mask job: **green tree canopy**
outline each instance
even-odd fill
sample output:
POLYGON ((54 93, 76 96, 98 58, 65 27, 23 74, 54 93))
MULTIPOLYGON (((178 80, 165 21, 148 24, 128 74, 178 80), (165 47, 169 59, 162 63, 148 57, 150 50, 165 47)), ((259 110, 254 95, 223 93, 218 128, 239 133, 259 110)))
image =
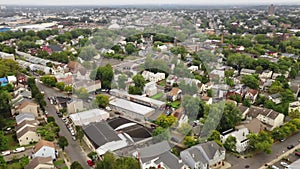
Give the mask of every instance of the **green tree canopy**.
POLYGON ((64 150, 66 146, 67 147, 69 145, 68 141, 64 136, 60 136, 58 140, 58 144, 60 147, 60 149, 61 147, 63 151, 64 150))
POLYGON ((96 101, 99 106, 99 107, 104 108, 106 108, 109 103, 109 96, 101 94, 98 94, 96 97, 96 101))
POLYGON ((72 163, 70 167, 72 169, 84 169, 81 164, 77 161, 76 161, 72 162, 72 163))

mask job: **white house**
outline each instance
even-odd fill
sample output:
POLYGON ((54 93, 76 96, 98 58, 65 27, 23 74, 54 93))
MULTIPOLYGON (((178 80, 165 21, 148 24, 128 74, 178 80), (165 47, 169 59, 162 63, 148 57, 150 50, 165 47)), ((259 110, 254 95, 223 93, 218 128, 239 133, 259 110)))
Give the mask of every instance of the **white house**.
POLYGON ((167 94, 167 100, 171 101, 175 101, 181 98, 181 96, 182 90, 176 87, 173 87, 171 91, 167 94))
POLYGON ((264 70, 260 75, 259 73, 259 78, 268 79, 270 79, 272 77, 273 71, 268 70, 264 70))
POLYGON ((53 160, 56 159, 56 152, 54 143, 49 141, 44 140, 40 140, 34 147, 33 150, 33 154, 32 156, 33 158, 38 157, 51 157, 53 160))
POLYGON ((143 71, 142 75, 146 81, 147 80, 148 80, 152 82, 158 82, 165 79, 165 73, 159 73, 161 72, 155 73, 147 71, 143 71))
POLYGON ((255 73, 255 70, 249 69, 247 69, 243 68, 242 70, 241 68, 240 75, 250 75, 255 73))
POLYGON ((255 102, 259 92, 257 91, 259 90, 250 89, 246 92, 245 97, 245 99, 249 99, 251 101, 249 102, 253 104, 255 102))
POLYGON ((89 110, 73 114, 69 115, 69 117, 76 126, 88 125, 90 123, 95 122, 99 122, 105 120, 106 120, 110 117, 109 113, 103 110, 99 109, 93 109, 89 110))
POLYGON ((293 111, 296 111, 300 112, 300 101, 294 101, 296 102, 291 102, 289 105, 289 113, 293 111))
POLYGON ((157 84, 153 81, 146 83, 144 87, 144 92, 146 95, 151 97, 152 96, 158 93, 156 92, 158 91, 156 85, 157 84))
POLYGON ((248 146, 248 142, 247 135, 250 133, 248 128, 242 127, 244 128, 242 128, 235 130, 232 129, 228 131, 223 132, 221 136, 221 140, 223 144, 224 144, 228 137, 231 136, 235 137, 236 139, 236 150, 239 154, 240 153, 246 150, 248 146))
POLYGON ((278 93, 270 95, 269 96, 268 98, 270 98, 268 99, 274 102, 276 104, 282 103, 281 102, 281 95, 278 93))

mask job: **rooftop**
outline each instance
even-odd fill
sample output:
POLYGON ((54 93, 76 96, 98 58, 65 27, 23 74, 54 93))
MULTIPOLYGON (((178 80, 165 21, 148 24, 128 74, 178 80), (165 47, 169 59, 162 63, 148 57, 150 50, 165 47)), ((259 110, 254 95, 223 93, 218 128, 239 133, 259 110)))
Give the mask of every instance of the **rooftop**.
POLYGON ((154 111, 154 109, 149 107, 145 106, 129 101, 122 99, 117 98, 109 102, 109 104, 117 107, 120 107, 129 111, 131 111, 137 113, 141 115, 145 115, 149 113, 150 112, 154 111))

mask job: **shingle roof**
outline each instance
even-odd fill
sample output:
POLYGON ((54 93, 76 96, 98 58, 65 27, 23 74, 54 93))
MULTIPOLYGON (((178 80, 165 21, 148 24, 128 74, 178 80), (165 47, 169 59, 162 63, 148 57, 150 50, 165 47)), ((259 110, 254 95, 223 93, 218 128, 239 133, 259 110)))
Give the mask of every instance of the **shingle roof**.
POLYGON ((35 158, 31 160, 27 166, 26 165, 25 169, 33 169, 39 165, 40 164, 44 164, 53 165, 53 169, 55 168, 53 164, 52 158, 50 157, 35 157, 35 158))
POLYGON ((93 144, 94 145, 96 149, 101 146, 109 142, 121 140, 116 133, 105 121, 100 121, 102 122, 90 123, 89 125, 85 126, 83 126, 83 130, 86 135, 93 144))
POLYGON ((15 117, 17 125, 18 123, 19 125, 22 121, 27 120, 34 120, 35 118, 35 116, 31 113, 22 113, 20 114, 15 117))
POLYGON ((277 112, 273 110, 265 108, 259 107, 251 106, 249 111, 248 116, 250 116, 254 118, 256 118, 259 114, 270 118, 273 119, 277 118, 277 117, 280 113, 277 112))
POLYGON ((22 109, 29 105, 37 106, 37 104, 31 101, 25 100, 27 101, 25 101, 22 103, 21 104, 18 108, 18 109, 22 109))
POLYGON ((170 151, 171 148, 168 142, 166 141, 165 141, 143 148, 140 149, 140 157, 142 162, 147 162, 153 159, 153 157, 156 157, 163 153, 170 151))
POLYGON ((53 142, 48 141, 44 140, 40 140, 35 146, 33 150, 34 153, 38 152, 42 147, 46 146, 51 147, 55 149, 55 146, 53 142))
POLYGON ((20 123, 15 127, 15 131, 17 131, 26 125, 33 126, 37 126, 38 122, 35 120, 25 120, 20 123))
POLYGON ((180 169, 182 168, 184 164, 183 162, 179 162, 179 159, 173 154, 169 151, 166 152, 159 155, 159 159, 154 162, 157 164, 158 164, 162 162, 171 169, 180 169))
POLYGON ((17 138, 20 138, 28 132, 30 131, 35 132, 36 132, 37 128, 38 127, 27 127, 29 126, 26 127, 22 130, 21 131, 16 133, 17 138))

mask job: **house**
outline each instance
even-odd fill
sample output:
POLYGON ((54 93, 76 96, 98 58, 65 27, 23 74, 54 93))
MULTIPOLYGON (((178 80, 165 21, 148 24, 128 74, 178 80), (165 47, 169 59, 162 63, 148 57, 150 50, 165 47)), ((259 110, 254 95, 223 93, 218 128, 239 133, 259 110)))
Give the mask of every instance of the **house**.
POLYGON ((15 60, 15 58, 14 54, 4 53, 6 52, 0 52, 0 58, 4 59, 8 59, 15 60))
POLYGON ((258 133, 267 129, 267 125, 266 125, 259 120, 260 119, 254 118, 253 119, 244 121, 242 122, 244 127, 245 127, 252 133, 258 134, 258 133))
POLYGON ((238 104, 238 107, 242 115, 242 119, 245 119, 247 114, 249 111, 249 107, 243 106, 242 104, 238 104))
POLYGON ((56 160, 56 151, 54 143, 49 141, 44 140, 40 140, 34 147, 33 149, 33 153, 32 157, 34 158, 39 157, 51 157, 53 161, 55 158, 56 160))
POLYGON ((175 101, 181 99, 181 96, 182 90, 176 87, 173 87, 170 92, 167 93, 167 100, 170 101, 175 101))
POLYGON ((146 83, 144 87, 144 93, 148 96, 150 97, 158 93, 156 92, 158 91, 156 85, 157 84, 153 81, 146 83))
POLYGON ((34 114, 35 117, 38 117, 39 116, 39 112, 38 110, 39 106, 35 103, 33 101, 27 100, 23 102, 15 109, 15 112, 19 114, 26 113, 30 113, 34 114))
POLYGON ((23 130, 24 128, 29 127, 37 127, 39 124, 39 122, 35 120, 26 120, 22 122, 17 125, 16 124, 15 130, 17 133, 23 130))
POLYGON ((276 104, 282 103, 281 102, 281 94, 277 93, 271 95, 270 96, 269 94, 268 99, 272 101, 276 104))
POLYGON ((101 122, 90 123, 89 125, 83 126, 83 130, 85 134, 84 138, 83 139, 86 143, 92 150, 96 151, 99 156, 103 155, 104 154, 108 151, 112 152, 119 149, 126 147, 128 144, 128 136, 125 135, 121 133, 117 134, 108 123, 104 121, 99 121, 101 122))
POLYGON ((225 150, 224 148, 219 146, 216 142, 212 141, 211 141, 204 143, 193 146, 185 150, 180 153, 180 156, 184 163, 192 169, 208 169, 212 167, 213 166, 220 166, 223 164, 223 160, 225 160, 225 150))
POLYGON ((263 91, 268 91, 270 87, 275 80, 271 79, 267 79, 264 83, 262 88, 261 89, 265 90, 263 91))
POLYGON ((77 90, 81 88, 83 88, 87 89, 88 93, 95 91, 99 89, 101 89, 101 82, 99 80, 93 81, 89 81, 83 80, 85 81, 79 81, 74 83, 73 86, 75 90, 77 90))
POLYGON ((264 79, 271 79, 273 72, 273 71, 268 70, 264 70, 260 75, 259 73, 259 78, 264 79))
MULTIPOLYGON (((185 108, 181 107, 177 109, 172 112, 172 115, 177 118, 178 126, 179 127, 183 124, 188 123, 188 116, 184 114, 184 109, 185 108)), ((189 117, 192 118, 197 118, 195 117, 189 117)))
POLYGON ((289 113, 293 111, 297 111, 300 112, 300 101, 297 101, 289 103, 289 113))
POLYGON ((249 111, 247 115, 247 119, 251 119, 256 118, 258 119, 268 127, 266 129, 271 131, 272 130, 276 127, 278 127, 282 125, 284 121, 284 115, 281 113, 279 113, 271 109, 263 108, 261 107, 251 106, 249 111))
POLYGON ((166 80, 166 85, 171 86, 172 88, 173 84, 177 83, 178 77, 174 75, 169 75, 166 80))
POLYGON ((155 73, 148 71, 143 71, 142 75, 146 81, 147 79, 148 81, 157 83, 158 82, 165 79, 165 73, 159 73, 161 72, 155 73))
POLYGON ((18 125, 24 121, 30 121, 35 120, 35 118, 34 114, 30 113, 23 113, 21 114, 20 114, 15 117, 17 125, 18 125))
POLYGON ((16 76, 7 76, 8 83, 14 84, 18 81, 17 80, 16 76))
POLYGON ((249 89, 246 93, 244 97, 245 99, 249 99, 251 104, 253 104, 255 102, 259 92, 257 91, 259 90, 249 89))
POLYGON ((255 73, 255 70, 249 69, 247 69, 243 68, 242 70, 241 68, 240 75, 250 75, 255 73))
POLYGON ((107 112, 103 110, 99 109, 92 109, 90 110, 89 110, 73 114, 69 115, 69 117, 76 126, 88 125, 89 123, 103 121, 107 120, 110 116, 111 115, 107 112))
POLYGON ((19 143, 20 146, 25 145, 27 145, 33 142, 36 142, 40 140, 41 139, 39 135, 36 131, 37 131, 37 127, 36 126, 34 127, 27 126, 23 128, 23 129, 16 132, 17 139, 19 143))
POLYGON ((176 169, 186 169, 188 168, 180 159, 170 152, 171 148, 168 142, 167 141, 164 141, 157 143, 140 149, 134 156, 136 156, 139 160, 142 169, 147 169, 152 167, 157 168, 176 169))
POLYGON ((83 105, 83 101, 79 99, 73 99, 67 102, 67 112, 71 114, 82 111, 84 110, 83 105))
POLYGON ((248 146, 248 142, 247 135, 250 134, 249 129, 245 127, 244 127, 233 130, 235 129, 231 129, 222 133, 221 138, 222 143, 224 144, 228 137, 231 136, 235 137, 236 139, 236 149, 232 151, 238 151, 236 152, 240 153, 246 150, 248 146))
POLYGON ((55 167, 53 163, 53 161, 51 157, 37 157, 33 159, 29 162, 29 164, 24 168, 27 169, 55 169, 55 167))

